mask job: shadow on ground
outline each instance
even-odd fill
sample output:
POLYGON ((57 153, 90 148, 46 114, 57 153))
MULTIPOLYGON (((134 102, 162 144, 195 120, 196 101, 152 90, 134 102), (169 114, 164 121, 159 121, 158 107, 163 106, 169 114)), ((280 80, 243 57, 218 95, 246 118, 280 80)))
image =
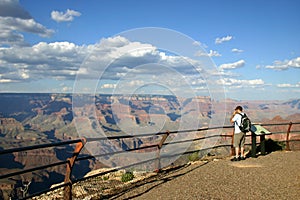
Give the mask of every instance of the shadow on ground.
POLYGON ((185 165, 172 167, 168 169, 164 170, 160 172, 155 176, 148 179, 143 180, 131 185, 130 186, 126 188, 121 192, 116 195, 115 194, 102 196, 102 198, 107 199, 116 199, 120 198, 129 200, 143 195, 144 194, 161 185, 172 180, 185 175, 205 165, 210 162, 203 162, 203 164, 196 166, 193 168, 186 171, 182 170, 190 166, 192 164, 187 164, 185 165), (133 189, 141 188, 148 184, 152 184, 154 185, 136 194, 123 198, 122 196, 126 193, 133 189))
MULTIPOLYGON (((285 142, 283 142, 275 141, 271 139, 267 139, 265 142, 265 150, 266 154, 268 154, 276 151, 280 151, 285 149, 285 142)), ((261 152, 261 145, 258 145, 256 149, 256 152, 261 152)), ((252 153, 251 150, 250 150, 247 155, 247 157, 251 157, 252 153)), ((262 154, 260 154, 255 155, 258 156, 262 154)))

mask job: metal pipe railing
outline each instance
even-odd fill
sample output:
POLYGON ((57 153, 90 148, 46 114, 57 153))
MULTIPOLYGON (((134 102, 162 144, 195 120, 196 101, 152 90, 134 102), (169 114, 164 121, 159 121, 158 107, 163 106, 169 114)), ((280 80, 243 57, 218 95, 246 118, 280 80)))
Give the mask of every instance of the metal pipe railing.
MULTIPOLYGON (((102 156, 106 156, 110 155, 119 154, 130 151, 136 151, 145 149, 156 148, 157 152, 157 157, 155 158, 140 162, 131 164, 121 168, 126 168, 132 166, 157 160, 157 170, 159 170, 161 166, 160 164, 160 160, 166 157, 178 156, 195 152, 200 150, 188 151, 172 155, 168 155, 160 156, 160 149, 165 145, 175 145, 181 143, 190 142, 212 138, 214 137, 231 138, 233 139, 233 133, 226 135, 210 135, 205 137, 201 137, 179 141, 171 142, 165 142, 170 135, 191 132, 199 132, 211 130, 224 129, 229 129, 234 127, 232 125, 228 126, 207 127, 196 129, 175 131, 171 131, 161 132, 153 134, 149 133, 148 134, 130 135, 113 136, 98 138, 87 138, 65 141, 53 143, 36 145, 25 147, 15 148, 3 150, 0 151, 0 155, 8 154, 18 152, 22 152, 31 150, 61 146, 67 145, 76 144, 73 154, 71 157, 64 161, 53 163, 47 165, 41 166, 7 174, 0 175, 0 179, 3 179, 43 169, 60 165, 66 164, 66 172, 65 177, 64 184, 63 184, 54 188, 59 188, 64 187, 64 199, 72 199, 72 184, 79 181, 85 180, 85 179, 101 175, 110 172, 110 171, 103 172, 92 176, 74 180, 71 180, 72 170, 76 161, 87 160, 102 156), (108 153, 101 154, 97 155, 89 156, 78 157, 83 148, 86 143, 91 142, 105 140, 115 140, 146 137, 152 137, 155 136, 161 136, 160 141, 156 144, 130 149, 108 153)), ((292 125, 299 125, 300 122, 293 123, 292 122, 288 123, 268 124, 263 124, 255 123, 264 126, 281 126, 288 125, 288 130, 285 132, 274 132, 274 134, 286 134, 286 149, 290 151, 290 141, 300 141, 296 139, 290 140, 290 134, 300 133, 300 130, 292 130, 292 125)), ((232 146, 232 139, 231 145, 227 144, 222 144, 211 147, 207 147, 206 149, 200 149, 205 150, 213 149, 221 147, 227 147, 232 146)), ((47 192, 53 190, 53 188, 34 194, 31 194, 30 197, 47 192)), ((120 168, 116 168, 112 171, 118 170, 120 168)))
POLYGON ((60 146, 71 144, 75 144, 76 143, 81 142, 81 139, 75 139, 77 140, 72 140, 59 142, 53 143, 42 144, 30 146, 24 147, 15 148, 2 150, 0 151, 0 155, 12 153, 26 151, 30 150, 34 150, 44 148, 46 148, 60 146))

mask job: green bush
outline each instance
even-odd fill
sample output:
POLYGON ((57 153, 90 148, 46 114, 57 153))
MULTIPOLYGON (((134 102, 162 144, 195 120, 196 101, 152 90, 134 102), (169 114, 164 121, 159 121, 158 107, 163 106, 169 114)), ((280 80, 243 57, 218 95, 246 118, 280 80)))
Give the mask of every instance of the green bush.
POLYGON ((123 182, 127 182, 131 180, 133 180, 134 176, 132 172, 126 172, 126 173, 122 175, 121 180, 123 182))
POLYGON ((196 161, 199 159, 199 153, 197 152, 195 152, 191 154, 190 153, 188 157, 189 161, 193 161, 191 162, 196 161))

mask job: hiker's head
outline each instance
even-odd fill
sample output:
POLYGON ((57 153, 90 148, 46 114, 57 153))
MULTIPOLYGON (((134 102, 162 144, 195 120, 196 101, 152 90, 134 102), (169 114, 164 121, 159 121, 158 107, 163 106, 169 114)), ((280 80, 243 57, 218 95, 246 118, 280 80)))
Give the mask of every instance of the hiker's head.
POLYGON ((244 109, 240 106, 237 106, 235 109, 235 111, 239 111, 242 112, 243 110, 244 109))

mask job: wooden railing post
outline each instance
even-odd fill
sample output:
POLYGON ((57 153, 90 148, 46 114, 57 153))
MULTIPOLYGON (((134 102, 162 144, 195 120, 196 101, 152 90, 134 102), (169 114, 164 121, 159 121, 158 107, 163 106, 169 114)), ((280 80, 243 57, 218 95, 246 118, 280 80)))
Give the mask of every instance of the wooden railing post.
POLYGON ((256 136, 255 132, 251 131, 251 157, 255 158, 256 156, 256 148, 257 150, 256 143, 256 136))
POLYGON ((170 132, 169 131, 165 131, 167 132, 165 133, 160 141, 157 146, 158 151, 157 152, 157 162, 156 167, 157 167, 156 171, 159 172, 161 168, 161 161, 160 157, 161 149, 168 136, 170 135, 170 132))
POLYGON ((286 138, 286 150, 289 151, 290 151, 289 137, 292 125, 292 122, 290 122, 288 128, 286 138))
POLYGON ((232 157, 235 153, 235 148, 233 147, 234 139, 234 130, 233 128, 232 134, 231 147, 231 155, 232 157))
POLYGON ((65 176, 64 183, 67 184, 64 189, 64 200, 72 200, 72 183, 71 178, 73 167, 75 163, 75 161, 86 142, 86 139, 82 139, 80 142, 76 143, 76 144, 72 157, 67 159, 66 173, 65 176))

